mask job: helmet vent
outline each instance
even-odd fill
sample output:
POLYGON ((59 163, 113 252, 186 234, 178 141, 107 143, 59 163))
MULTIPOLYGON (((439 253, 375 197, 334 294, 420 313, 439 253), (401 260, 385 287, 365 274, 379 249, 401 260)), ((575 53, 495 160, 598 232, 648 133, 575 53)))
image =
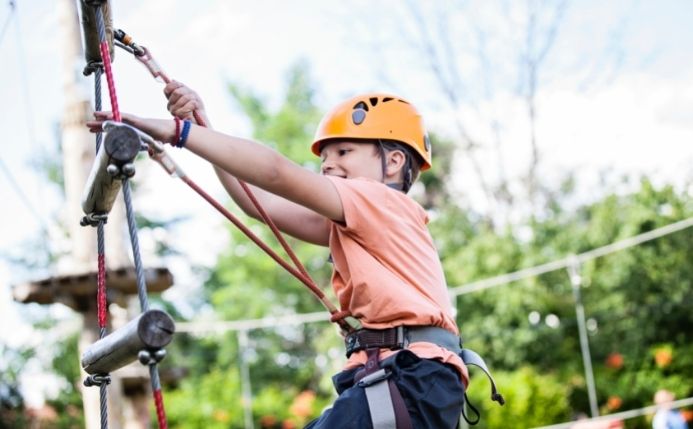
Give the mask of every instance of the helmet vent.
POLYGON ((373 107, 375 107, 376 106, 378 102, 378 98, 376 97, 372 97, 368 99, 373 107))
POLYGON ((353 110, 362 109, 366 111, 366 113, 369 109, 368 105, 364 102, 363 101, 359 101, 358 103, 354 105, 353 110))
POLYGON ((391 101, 394 99, 391 97, 386 97, 382 99, 383 103, 386 102, 391 101))
POLYGON ((411 104, 406 101, 401 99, 400 99, 398 99, 398 101, 403 103, 406 104, 411 104))

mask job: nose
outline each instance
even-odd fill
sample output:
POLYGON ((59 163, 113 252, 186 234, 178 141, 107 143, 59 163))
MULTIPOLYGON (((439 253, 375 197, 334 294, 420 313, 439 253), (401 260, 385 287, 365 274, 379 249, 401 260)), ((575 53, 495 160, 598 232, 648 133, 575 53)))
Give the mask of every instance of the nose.
POLYGON ((334 168, 334 163, 331 161, 326 157, 324 158, 322 162, 321 167, 321 171, 324 175, 325 174, 333 170, 334 168))

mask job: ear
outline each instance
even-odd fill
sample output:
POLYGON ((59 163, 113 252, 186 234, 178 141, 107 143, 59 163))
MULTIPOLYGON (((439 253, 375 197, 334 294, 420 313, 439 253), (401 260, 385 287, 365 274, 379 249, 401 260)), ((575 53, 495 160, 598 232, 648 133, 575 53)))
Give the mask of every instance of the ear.
POLYGON ((404 153, 400 150, 392 150, 386 154, 386 176, 389 178, 393 178, 401 181, 401 171, 406 161, 406 157, 404 153))

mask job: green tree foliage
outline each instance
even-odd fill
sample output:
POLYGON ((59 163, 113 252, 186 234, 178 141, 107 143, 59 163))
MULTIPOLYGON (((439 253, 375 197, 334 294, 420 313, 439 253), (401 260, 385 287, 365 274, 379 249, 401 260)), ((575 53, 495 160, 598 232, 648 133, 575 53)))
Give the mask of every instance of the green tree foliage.
MULTIPOLYGON (((589 342, 595 373, 598 401, 603 414, 650 405, 655 391, 662 387, 669 387, 680 397, 691 396, 693 389, 682 380, 693 375, 689 357, 693 317, 689 310, 692 299, 690 254, 693 250, 693 230, 688 229, 587 262, 581 267, 582 295, 586 317, 590 321, 589 342)), ((676 193, 672 187, 657 188, 644 178, 635 193, 623 195, 613 194, 592 204, 570 211, 559 211, 544 221, 533 221, 531 238, 519 239, 514 228, 502 234, 483 227, 462 225, 457 232, 446 234, 444 243, 444 262, 449 278, 459 284, 549 262, 613 243, 693 216, 693 201, 685 194, 676 193)), ((458 318, 466 344, 486 356, 495 368, 517 371, 529 364, 543 373, 548 372, 567 387, 573 412, 590 414, 578 338, 574 299, 567 271, 562 269, 532 278, 457 298, 459 311, 458 318), (532 324, 528 318, 533 311, 540 317, 539 323, 532 324), (547 326, 547 316, 559 321, 558 325, 547 326)), ((492 419, 506 412, 492 407, 485 410, 492 419)), ((646 427, 645 419, 628 422, 629 427, 646 427)), ((450 224, 436 223, 436 227, 450 228, 450 224)), ((507 387, 512 393, 515 385, 507 387)))
POLYGON ((24 399, 19 389, 19 375, 24 364, 34 353, 29 350, 14 349, 4 344, 0 343, 0 428, 5 427, 22 427, 26 424, 26 420, 24 416, 24 399))
POLYGON ((81 374, 79 370, 78 335, 76 334, 56 344, 55 354, 52 360, 52 367, 57 375, 63 379, 65 387, 59 392, 58 397, 48 400, 46 404, 55 409, 57 417, 56 421, 52 423, 54 428, 72 428, 84 426, 84 418, 83 414, 81 393, 77 386, 81 381, 81 374))

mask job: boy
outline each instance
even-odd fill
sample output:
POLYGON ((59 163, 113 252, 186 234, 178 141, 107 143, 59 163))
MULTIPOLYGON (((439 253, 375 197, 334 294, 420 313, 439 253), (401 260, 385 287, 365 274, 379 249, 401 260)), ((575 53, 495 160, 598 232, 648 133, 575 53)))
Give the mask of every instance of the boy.
MULTIPOLYGON (((428 219, 424 210, 406 194, 420 172, 431 167, 430 144, 420 115, 412 105, 399 97, 383 94, 366 94, 342 102, 325 116, 319 125, 311 150, 321 158, 321 175, 305 169, 266 146, 186 123, 181 133, 173 121, 145 119, 123 114, 123 120, 159 140, 183 146, 213 164, 224 187, 244 211, 255 218, 260 217, 235 178, 248 183, 264 209, 282 231, 304 241, 329 247, 334 266, 332 284, 341 309, 359 320, 364 328, 346 337, 348 359, 344 370, 332 378, 339 396, 331 409, 309 424, 309 428, 348 428, 393 427, 402 428, 455 428, 462 412, 464 389, 468 381, 467 369, 459 356, 459 337, 438 255, 426 226, 428 219), (381 398, 383 385, 387 394, 384 403, 381 398)), ((178 82, 171 82, 164 89, 170 111, 175 117, 189 119, 193 112, 206 119, 203 105, 197 94, 178 82)), ((93 130, 100 128, 100 121, 109 118, 108 114, 97 112, 97 120, 88 124, 93 130)))

